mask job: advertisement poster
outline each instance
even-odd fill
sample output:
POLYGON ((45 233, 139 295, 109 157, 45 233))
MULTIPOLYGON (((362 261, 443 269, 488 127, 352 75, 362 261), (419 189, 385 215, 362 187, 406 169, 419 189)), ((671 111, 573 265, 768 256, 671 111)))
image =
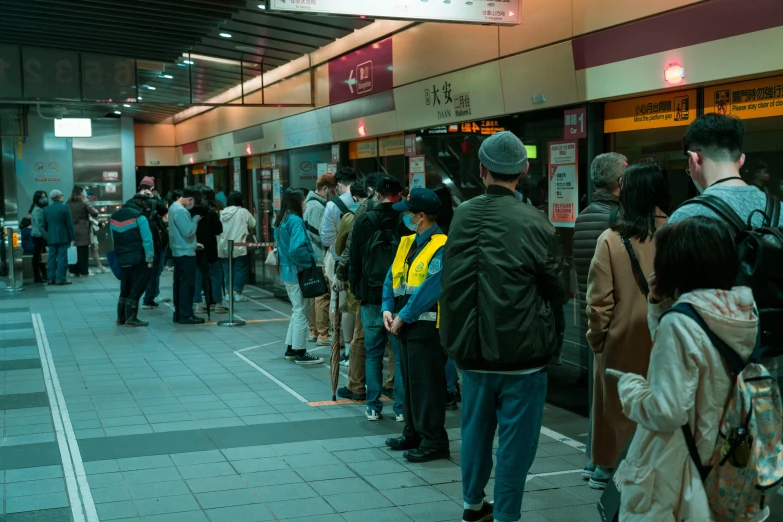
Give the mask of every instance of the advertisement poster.
POLYGON ((577 217, 579 197, 578 186, 578 146, 576 140, 565 140, 561 141, 549 142, 549 215, 550 221, 555 227, 573 228, 577 217))
POLYGON ((272 169, 272 176, 273 182, 272 186, 273 198, 273 207, 276 211, 281 209, 281 192, 280 173, 280 169, 272 169))
POLYGON ((409 163, 409 185, 410 189, 419 188, 425 188, 425 155, 418 155, 416 156, 411 156, 409 163))
POLYGON ((205 177, 205 184, 206 186, 214 189, 214 174, 212 173, 208 173, 205 177))
POLYGON ((333 175, 335 175, 337 172, 337 164, 335 163, 329 163, 327 166, 327 173, 333 175))

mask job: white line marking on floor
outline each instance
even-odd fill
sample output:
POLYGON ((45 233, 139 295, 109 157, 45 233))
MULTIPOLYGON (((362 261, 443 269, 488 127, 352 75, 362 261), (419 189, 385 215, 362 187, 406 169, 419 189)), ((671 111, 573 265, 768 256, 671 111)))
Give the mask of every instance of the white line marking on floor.
POLYGON ((68 411, 54 362, 45 328, 40 314, 32 314, 33 324, 37 340, 47 392, 54 421, 58 444, 61 455, 68 493, 75 522, 82 522, 86 518, 87 522, 98 522, 98 517, 78 445, 68 411))
POLYGON ((280 315, 284 317, 291 318, 291 316, 273 308, 252 298, 248 297, 248 300, 271 311, 280 315))
POLYGON ((296 392, 284 383, 259 366, 249 359, 243 355, 238 351, 234 351, 234 354, 271 380, 277 384, 286 391, 296 398, 301 402, 305 403, 309 402, 305 398, 296 392))
POLYGON ((534 478, 543 477, 555 476, 559 475, 568 474, 580 473, 584 470, 580 469, 576 469, 574 470, 570 470, 551 472, 535 474, 529 474, 526 478, 526 483, 534 478))
POLYGON ((273 341, 265 344, 257 345, 246 348, 239 350, 235 351, 240 353, 243 352, 258 348, 269 346, 273 344, 279 343, 283 341, 273 341))
POLYGON ((580 451, 585 451, 586 448, 584 444, 578 441, 572 439, 568 437, 543 426, 542 426, 541 430, 541 434, 545 435, 569 446, 580 451))

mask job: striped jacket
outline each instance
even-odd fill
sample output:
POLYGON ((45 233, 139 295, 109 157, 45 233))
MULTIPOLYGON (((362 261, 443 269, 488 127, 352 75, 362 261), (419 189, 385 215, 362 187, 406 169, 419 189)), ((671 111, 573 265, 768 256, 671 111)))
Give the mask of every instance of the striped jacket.
POLYGON ((138 265, 152 262, 154 257, 154 246, 148 220, 135 205, 126 204, 111 216, 111 229, 115 250, 119 264, 124 267, 138 265))

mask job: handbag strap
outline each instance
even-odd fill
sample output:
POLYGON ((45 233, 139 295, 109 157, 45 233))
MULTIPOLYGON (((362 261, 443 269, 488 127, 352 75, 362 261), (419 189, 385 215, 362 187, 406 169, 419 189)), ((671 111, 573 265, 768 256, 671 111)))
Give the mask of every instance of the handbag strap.
POLYGON ((621 239, 629 255, 633 269, 634 269, 639 287, 642 292, 645 296, 649 294, 649 285, 630 241, 625 235, 620 235, 621 239))

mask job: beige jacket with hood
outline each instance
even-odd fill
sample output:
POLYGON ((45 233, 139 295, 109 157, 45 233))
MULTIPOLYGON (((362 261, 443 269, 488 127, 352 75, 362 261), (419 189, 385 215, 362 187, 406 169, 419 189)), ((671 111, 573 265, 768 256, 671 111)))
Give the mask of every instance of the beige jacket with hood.
MULTIPOLYGON (((672 313, 660 320, 663 312, 674 303, 670 302, 649 306, 649 326, 654 342, 647 379, 635 374, 625 374, 617 383, 624 414, 638 425, 626 458, 616 470, 615 481, 622 485, 620 522, 705 522, 718 520, 711 514, 703 484, 689 456, 681 427, 687 422, 691 426, 702 462, 710 461, 717 440, 719 425, 732 383, 720 355, 696 323, 685 315, 672 313)), ((699 290, 682 295, 678 302, 692 304, 713 332, 744 358, 749 357, 755 346, 758 321, 751 289, 738 286, 731 291, 699 290)))

